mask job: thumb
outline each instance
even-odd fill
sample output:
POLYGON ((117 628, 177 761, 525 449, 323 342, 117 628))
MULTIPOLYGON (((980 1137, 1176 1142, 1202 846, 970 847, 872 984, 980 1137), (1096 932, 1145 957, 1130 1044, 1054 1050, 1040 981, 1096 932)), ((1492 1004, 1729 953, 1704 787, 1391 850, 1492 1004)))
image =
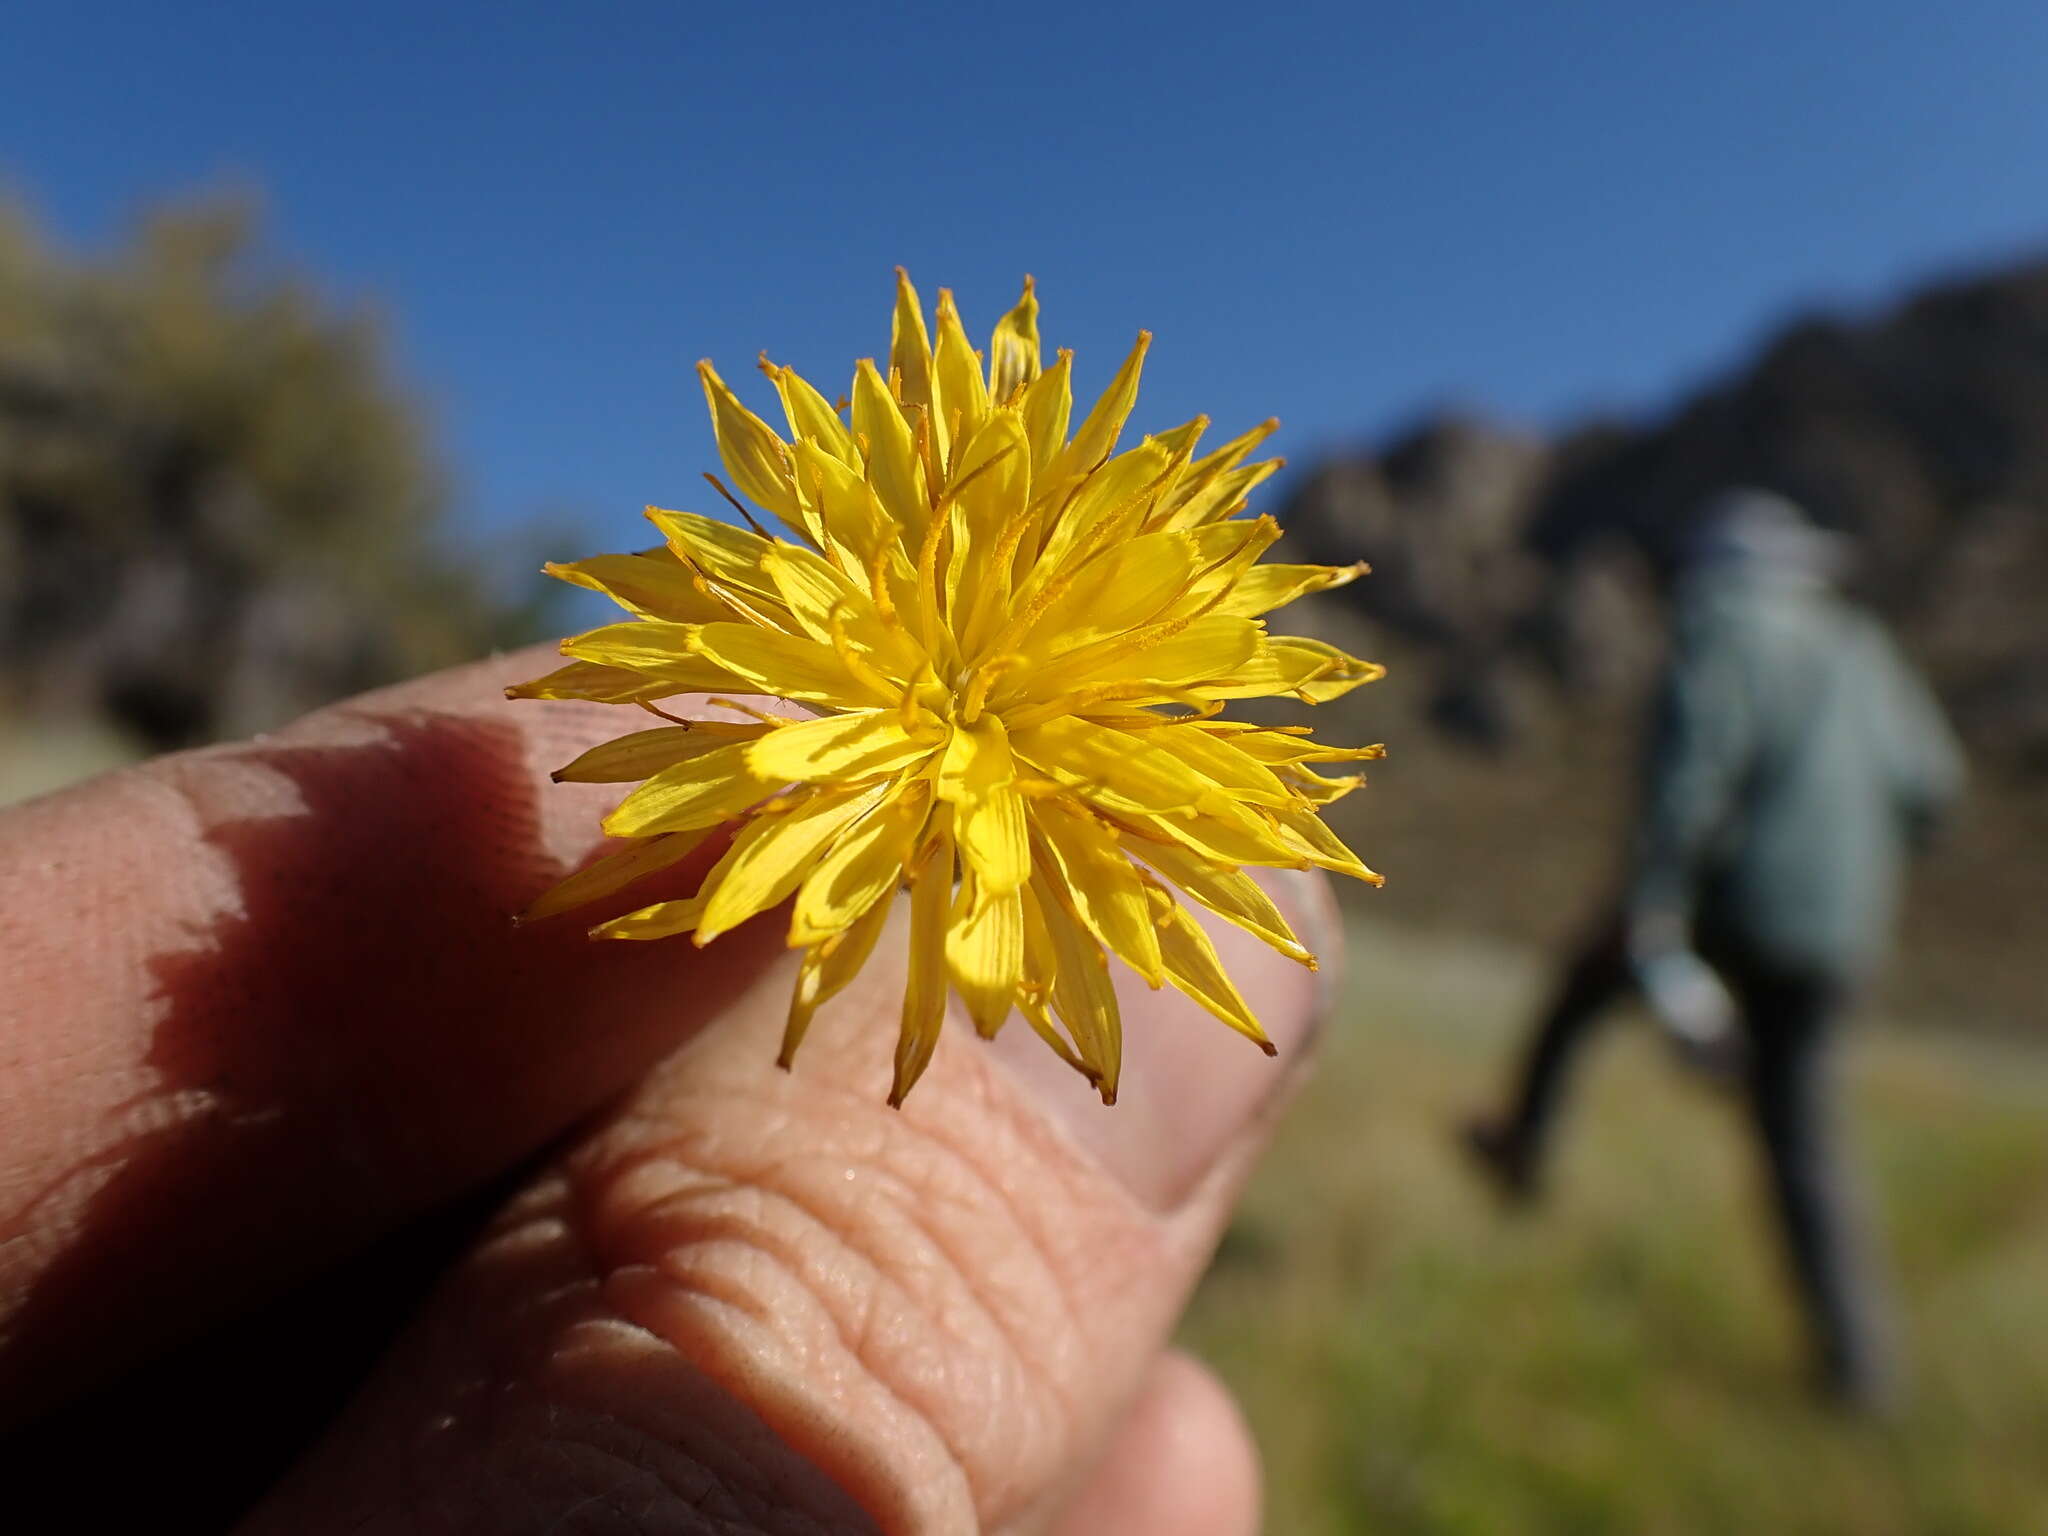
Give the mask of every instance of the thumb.
MULTIPOLYGON (((884 1105, 903 979, 901 934, 885 935, 867 972, 818 1018, 792 1073, 772 1068, 793 968, 778 964, 511 1205, 330 1436, 251 1521, 251 1531, 432 1530, 1042 1532, 1086 1485, 1092 1512, 1106 1489, 1134 1488, 1129 1509, 1147 1508, 1144 1469, 1105 1479, 1097 1465, 1106 1447, 1160 1440, 1119 1434, 1304 1057, 1320 996, 1317 979, 1231 927, 1211 934, 1282 1051, 1275 1064, 1175 993, 1126 990, 1126 1093, 1110 1110, 1016 1022, 992 1045, 952 1020, 926 1077, 900 1113, 884 1105)), ((1274 894, 1313 928, 1328 899, 1319 886, 1285 877, 1274 894)), ((1218 1464, 1242 1484, 1243 1453, 1218 1464)))

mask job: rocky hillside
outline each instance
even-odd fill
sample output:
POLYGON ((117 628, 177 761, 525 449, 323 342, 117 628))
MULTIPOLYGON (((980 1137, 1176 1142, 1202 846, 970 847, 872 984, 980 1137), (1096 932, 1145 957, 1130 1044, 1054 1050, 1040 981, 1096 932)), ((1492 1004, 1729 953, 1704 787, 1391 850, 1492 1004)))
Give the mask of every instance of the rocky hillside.
POLYGON ((1328 598, 1310 621, 1393 661, 1396 676, 1349 707, 1358 731, 1396 743, 1381 786, 1350 829, 1390 867, 1389 911, 1555 939, 1596 905, 1627 816, 1634 713, 1659 652, 1661 592, 1670 557, 1704 496, 1733 483, 1772 485, 1861 541, 1860 594, 1889 620, 1933 679, 1977 761, 1978 788, 1968 820, 1926 872, 1905 992, 1928 1010, 2040 1017, 2019 959, 2048 943, 2048 879, 2040 871, 2048 824, 2048 261, 1931 289, 1874 318, 1813 317, 1786 328, 1749 366, 1654 421, 1592 423, 1548 441, 1468 417, 1433 418, 1388 445, 1315 464, 1295 481, 1280 515, 1301 558, 1370 559, 1375 575, 1328 598))

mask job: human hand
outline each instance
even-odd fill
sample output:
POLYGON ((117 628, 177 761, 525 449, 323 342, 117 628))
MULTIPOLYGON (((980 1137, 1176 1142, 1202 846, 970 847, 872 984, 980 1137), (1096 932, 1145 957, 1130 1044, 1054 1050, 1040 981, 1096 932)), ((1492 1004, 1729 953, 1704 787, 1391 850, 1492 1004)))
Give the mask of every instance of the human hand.
POLYGON ((1719 975, 1690 947, 1679 943, 1632 943, 1631 966, 1646 1003, 1668 1042, 1684 1063, 1711 1076, 1728 1077, 1740 1068, 1741 1048, 1735 1001, 1719 975))
MULTIPOLYGON (((603 789, 547 784, 547 771, 619 728, 604 706, 501 704, 497 689, 540 668, 522 655, 349 701, 257 742, 164 758, 0 815, 0 1425, 32 1422, 98 1381, 105 1414, 64 1446, 62 1410, 20 1441, 114 1472, 156 1445, 189 1446, 227 1508, 253 1500, 272 1469, 244 1451, 284 1409, 295 1362, 352 1333, 371 1286, 304 1290, 303 1279, 513 1169, 513 1191, 340 1418, 244 1527, 251 1531, 487 1531, 1244 1533, 1257 1527, 1255 1456, 1222 1388, 1163 1343, 1299 1066, 1317 1007, 1317 979, 1232 928, 1213 929, 1220 951, 1283 1052, 1277 1067, 1173 992, 1128 994, 1125 1093, 1111 1110, 1016 1022, 992 1045, 950 1025, 926 1080, 900 1113, 884 1106, 902 975, 883 954, 820 1020, 792 1074, 773 1067, 790 977, 773 918, 698 950, 686 942, 604 946, 582 936, 601 911, 514 930, 506 916, 591 851, 603 789), (138 1423, 121 1370, 195 1336, 168 1359, 169 1386, 138 1423)), ((65 1478, 71 1524, 99 1526, 125 1480, 65 1478)), ((1287 880, 1274 893, 1298 923, 1327 922, 1319 885, 1287 880)), ((160 1486, 142 1488, 160 1528, 188 1523, 160 1486)))

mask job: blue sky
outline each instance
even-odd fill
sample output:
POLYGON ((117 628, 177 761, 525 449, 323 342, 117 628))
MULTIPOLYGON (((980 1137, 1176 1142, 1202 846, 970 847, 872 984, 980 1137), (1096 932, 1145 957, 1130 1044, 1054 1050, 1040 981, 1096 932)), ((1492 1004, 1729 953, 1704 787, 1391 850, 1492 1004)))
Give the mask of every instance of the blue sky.
POLYGON ((265 191, 276 246, 344 298, 389 314, 404 370, 437 415, 467 527, 488 530, 547 508, 582 516, 596 545, 638 541, 643 503, 703 505, 714 454, 690 364, 709 354, 736 383, 762 348, 837 390, 855 357, 884 349, 892 266, 956 291, 972 331, 983 335, 1028 269, 1039 279, 1047 343, 1074 346, 1083 388, 1103 382, 1140 325, 1157 332, 1138 424, 1161 428, 1204 410, 1230 431, 1276 413, 1295 462, 1451 402, 1541 426, 1593 408, 1647 412, 1741 355, 1774 323, 1807 304, 1866 307, 1919 278, 2048 247, 2048 8, 2039 1, 1497 4, 884 6, 162 4, 73 3, 14 9, 0 25, 0 170, 66 241, 104 243, 140 202, 185 188, 254 185, 265 191))

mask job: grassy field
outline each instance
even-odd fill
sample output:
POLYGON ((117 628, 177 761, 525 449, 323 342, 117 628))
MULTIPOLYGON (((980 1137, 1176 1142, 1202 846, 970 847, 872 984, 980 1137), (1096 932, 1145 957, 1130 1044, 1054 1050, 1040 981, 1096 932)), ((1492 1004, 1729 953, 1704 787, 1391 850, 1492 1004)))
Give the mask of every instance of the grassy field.
POLYGON ((1642 1024, 1622 1020, 1592 1057, 1543 1209, 1502 1212, 1455 1153, 1451 1128, 1491 1093, 1541 981, 1528 956, 1457 941, 1355 929, 1347 999, 1315 1083, 1284 1130, 1191 1313, 1183 1338, 1219 1368, 1243 1400, 1265 1453, 1272 1536, 1348 1533, 1874 1533, 2048 1533, 2048 1050, 1871 1023, 1852 1037, 1847 1065, 1854 1119, 1894 1258, 1915 1382, 1909 1410, 1890 1427, 1846 1423, 1814 1404, 1735 1109, 1672 1072, 1642 1024))

